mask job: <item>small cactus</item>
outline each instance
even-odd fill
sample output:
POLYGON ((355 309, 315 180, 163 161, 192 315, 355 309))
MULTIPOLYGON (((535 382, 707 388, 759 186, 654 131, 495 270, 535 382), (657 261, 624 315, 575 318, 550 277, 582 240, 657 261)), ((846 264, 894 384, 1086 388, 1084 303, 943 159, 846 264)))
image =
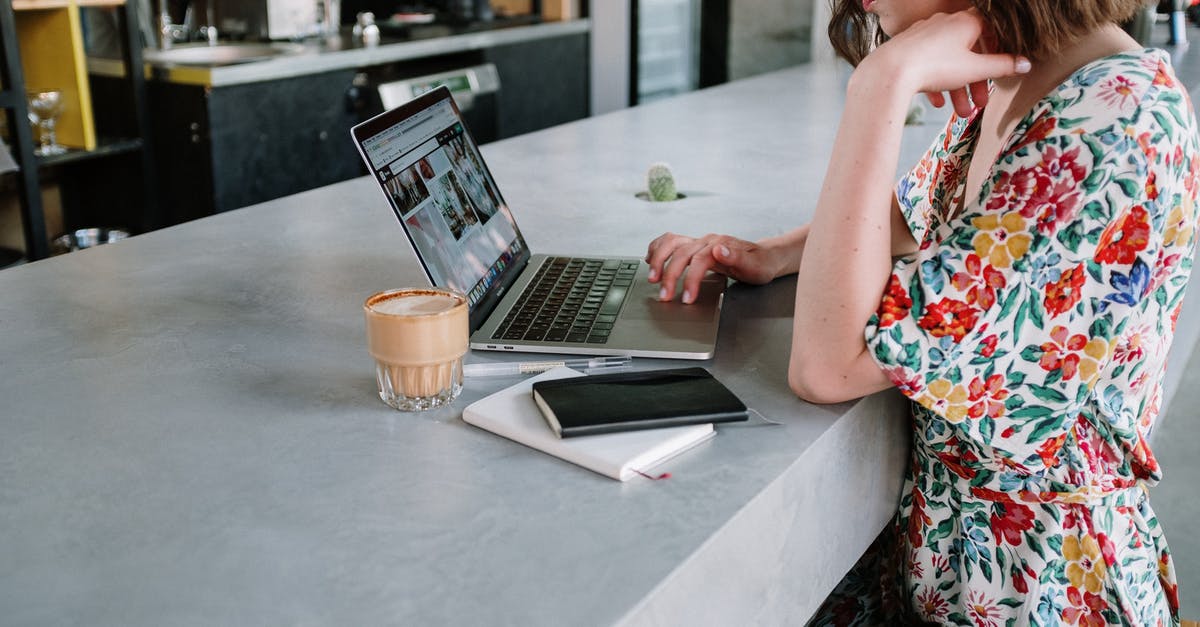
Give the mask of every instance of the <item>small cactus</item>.
POLYGON ((676 200, 678 196, 674 179, 669 167, 666 163, 655 163, 650 166, 647 175, 648 196, 651 201, 669 201, 676 200))

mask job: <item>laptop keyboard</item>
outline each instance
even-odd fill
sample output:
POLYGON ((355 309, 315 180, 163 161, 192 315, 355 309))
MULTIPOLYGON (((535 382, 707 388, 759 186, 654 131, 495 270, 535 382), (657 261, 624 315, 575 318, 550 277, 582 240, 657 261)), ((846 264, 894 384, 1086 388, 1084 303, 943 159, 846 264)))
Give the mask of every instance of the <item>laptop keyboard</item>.
POLYGON ((547 259, 493 335, 492 339, 508 340, 555 341, 601 344, 607 342, 620 308, 633 282, 638 262, 615 259, 586 259, 557 257, 547 259))

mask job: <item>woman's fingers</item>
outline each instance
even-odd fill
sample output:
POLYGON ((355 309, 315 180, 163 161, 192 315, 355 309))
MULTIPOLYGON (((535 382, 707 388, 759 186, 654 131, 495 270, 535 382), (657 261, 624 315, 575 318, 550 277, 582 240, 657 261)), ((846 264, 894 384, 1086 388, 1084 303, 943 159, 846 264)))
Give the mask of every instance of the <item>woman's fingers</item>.
POLYGON ((645 259, 649 267, 649 279, 651 283, 660 281, 663 268, 672 255, 675 249, 693 239, 687 237, 668 232, 661 235, 650 242, 645 259))
POLYGON ((956 113, 959 117, 967 117, 971 115, 973 108, 970 98, 965 89, 959 88, 950 91, 950 98, 956 113))
MULTIPOLYGON (((682 243, 674 249, 661 270, 659 281, 661 287, 659 296, 660 300, 668 301, 674 298, 679 279, 685 275, 689 277, 702 277, 713 265, 710 251, 711 245, 702 239, 682 243)), ((684 292, 684 301, 689 302, 697 294, 698 278, 696 285, 689 291, 685 285, 684 292)))
POLYGON ((975 109, 983 108, 987 103, 989 95, 989 89, 986 81, 978 81, 968 85, 968 90, 975 109))

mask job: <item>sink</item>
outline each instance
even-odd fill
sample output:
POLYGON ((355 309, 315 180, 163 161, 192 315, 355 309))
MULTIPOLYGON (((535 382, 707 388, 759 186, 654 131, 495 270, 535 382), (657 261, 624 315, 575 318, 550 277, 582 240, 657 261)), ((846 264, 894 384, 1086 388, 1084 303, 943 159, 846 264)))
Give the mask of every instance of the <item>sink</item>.
POLYGON ((202 66, 221 66, 267 60, 278 56, 298 53, 303 50, 303 46, 297 44, 281 43, 224 43, 213 46, 206 44, 198 44, 178 45, 166 50, 149 49, 144 52, 144 60, 154 64, 168 64, 202 66))

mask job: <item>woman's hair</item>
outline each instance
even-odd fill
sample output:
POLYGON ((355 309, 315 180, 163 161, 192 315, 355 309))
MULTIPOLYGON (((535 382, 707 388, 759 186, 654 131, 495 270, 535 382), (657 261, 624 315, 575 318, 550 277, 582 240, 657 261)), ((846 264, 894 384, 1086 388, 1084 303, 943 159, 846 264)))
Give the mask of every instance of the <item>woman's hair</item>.
MULTIPOLYGON (((1146 4, 1146 0, 971 0, 995 35, 1000 51, 1022 55, 1034 60, 1041 59, 1054 54, 1079 37, 1107 23, 1124 23, 1146 4)), ((861 0, 831 0, 832 16, 828 29, 829 38, 836 52, 856 66, 875 45, 887 38, 877 27, 876 17, 863 11, 861 0)))

